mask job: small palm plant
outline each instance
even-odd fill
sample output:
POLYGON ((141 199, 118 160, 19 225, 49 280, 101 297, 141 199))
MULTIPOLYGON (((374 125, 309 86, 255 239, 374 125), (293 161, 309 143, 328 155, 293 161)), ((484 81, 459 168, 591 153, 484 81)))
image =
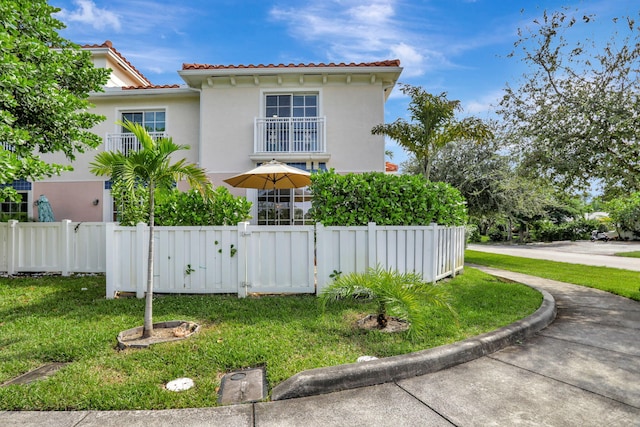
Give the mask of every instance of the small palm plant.
POLYGON ((438 285, 427 283, 416 273, 401 273, 393 269, 386 270, 378 266, 363 273, 353 273, 337 277, 335 281, 321 292, 320 297, 321 307, 324 311, 328 302, 343 300, 348 298, 372 300, 377 303, 377 321, 379 329, 385 329, 390 315, 409 322, 409 336, 414 337, 420 336, 427 332, 429 320, 425 310, 429 305, 443 307, 456 316, 455 312, 449 303, 449 295, 447 291, 438 285))
POLYGON ((124 186, 126 192, 132 193, 138 185, 143 185, 148 192, 149 246, 147 262, 147 285, 143 333, 144 339, 153 335, 152 307, 153 301, 153 280, 155 191, 162 188, 171 189, 179 181, 186 180, 191 187, 200 191, 204 196, 209 197, 211 193, 211 184, 206 174, 205 170, 182 159, 172 163, 172 156, 179 151, 189 149, 189 145, 179 145, 173 142, 171 138, 161 138, 155 141, 144 127, 136 123, 126 121, 118 124, 131 132, 141 144, 141 149, 133 153, 125 154, 118 152, 105 151, 95 155, 95 161, 91 163, 91 172, 99 176, 109 175, 113 181, 124 186))

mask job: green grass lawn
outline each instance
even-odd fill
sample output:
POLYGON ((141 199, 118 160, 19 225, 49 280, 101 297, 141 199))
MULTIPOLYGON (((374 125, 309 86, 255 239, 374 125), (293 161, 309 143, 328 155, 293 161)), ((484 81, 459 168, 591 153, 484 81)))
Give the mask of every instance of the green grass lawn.
POLYGON ((626 257, 636 258, 640 258, 640 251, 633 251, 629 252, 622 252, 614 254, 615 256, 626 257))
POLYGON ((443 309, 431 309, 431 331, 422 341, 410 342, 404 333, 387 334, 376 331, 361 331, 354 325, 357 320, 374 311, 372 304, 353 301, 330 305, 325 313, 321 313, 315 296, 269 296, 240 299, 234 296, 160 296, 154 301, 154 321, 173 320, 188 320, 201 323, 201 333, 183 341, 153 345, 150 349, 115 351, 116 336, 120 331, 143 324, 144 301, 136 299, 106 300, 104 277, 98 276, 61 278, 53 277, 0 279, 0 384, 18 375, 50 362, 70 362, 50 378, 29 384, 0 387, 0 410, 73 410, 152 409, 215 406, 221 375, 232 370, 250 367, 265 367, 270 388, 301 370, 354 362, 362 354, 382 357, 406 353, 450 343, 493 330, 527 316, 538 308, 542 299, 539 293, 523 285, 505 282, 468 267, 464 274, 441 284, 451 291, 453 306, 459 314, 458 322, 443 309), (164 390, 163 384, 181 377, 190 377, 197 383, 193 389, 179 393, 164 390))
POLYGON ((604 267, 590 266, 535 259, 526 258, 467 250, 465 254, 465 263, 484 265, 550 279, 599 289, 629 298, 640 301, 640 272, 604 267))

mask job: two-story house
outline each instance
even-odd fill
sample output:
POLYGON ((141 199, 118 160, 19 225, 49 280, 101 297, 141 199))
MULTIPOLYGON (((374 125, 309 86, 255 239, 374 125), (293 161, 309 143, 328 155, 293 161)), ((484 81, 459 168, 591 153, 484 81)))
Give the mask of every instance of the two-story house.
MULTIPOLYGON (((112 74, 104 92, 92 94, 90 99, 95 105, 94 112, 107 118, 92 130, 105 139, 97 150, 119 150, 125 152, 138 149, 137 141, 116 123, 125 119, 143 124, 154 136, 171 136, 176 143, 190 145, 190 149, 179 154, 205 169, 214 185, 226 185, 222 180, 248 170, 263 162, 274 159, 311 171, 333 168, 340 173, 374 171, 385 172, 384 137, 371 134, 371 129, 384 121, 384 106, 402 70, 398 60, 368 63, 261 65, 230 65, 184 64, 178 74, 186 84, 163 86, 153 85, 107 41, 103 44, 82 47, 91 51, 95 66, 111 68, 112 74)), ((88 168, 97 151, 78 154, 72 171, 40 182, 29 183, 25 195, 30 203, 42 194, 47 195, 57 220, 66 218, 76 221, 113 221, 114 213, 109 181, 91 174, 88 168)), ((253 204, 253 222, 279 224, 301 223, 310 204, 308 192, 301 190, 281 190, 274 192, 231 188, 233 194, 246 196, 253 204)), ((37 216, 37 210, 28 203, 31 215, 37 216)), ((64 162, 61 157, 51 156, 51 161, 64 162)))

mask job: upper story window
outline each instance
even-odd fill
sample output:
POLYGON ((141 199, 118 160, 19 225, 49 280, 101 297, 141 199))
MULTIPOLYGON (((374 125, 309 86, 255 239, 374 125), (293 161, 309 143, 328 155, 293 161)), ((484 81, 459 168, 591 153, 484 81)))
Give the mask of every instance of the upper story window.
MULTIPOLYGON (((165 113, 164 111, 140 111, 136 112, 122 112, 122 121, 128 121, 142 125, 148 132, 164 132, 166 128, 165 113)), ((123 128, 122 132, 129 132, 123 128)))
POLYGON ((318 117, 318 94, 282 94, 280 95, 266 95, 266 110, 265 108, 266 117, 318 117))
MULTIPOLYGON (((123 122, 128 121, 142 125, 154 139, 161 138, 166 136, 166 112, 163 110, 144 110, 140 111, 131 111, 121 112, 121 119, 123 122)), ((107 134, 105 141, 105 149, 108 151, 117 151, 126 154, 140 150, 140 145, 138 141, 128 129, 121 127, 119 132, 107 134)))
POLYGON ((270 153, 274 152, 287 153, 323 153, 325 149, 325 142, 324 135, 325 127, 324 118, 319 116, 319 93, 313 93, 294 92, 294 93, 264 94, 264 117, 255 119, 255 153, 270 153))

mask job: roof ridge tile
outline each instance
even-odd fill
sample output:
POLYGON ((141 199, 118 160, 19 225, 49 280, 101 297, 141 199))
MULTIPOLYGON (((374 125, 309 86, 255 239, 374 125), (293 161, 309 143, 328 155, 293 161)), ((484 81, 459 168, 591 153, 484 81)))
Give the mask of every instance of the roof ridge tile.
POLYGON ((400 59, 398 59, 380 61, 355 63, 356 62, 346 63, 342 62, 337 64, 333 62, 329 63, 312 63, 302 64, 304 63, 295 64, 291 63, 287 64, 279 63, 281 64, 260 64, 256 65, 252 64, 245 65, 241 64, 237 65, 231 65, 191 63, 183 63, 182 70, 221 69, 238 69, 261 68, 314 68, 337 67, 357 67, 390 66, 400 67, 400 59))

